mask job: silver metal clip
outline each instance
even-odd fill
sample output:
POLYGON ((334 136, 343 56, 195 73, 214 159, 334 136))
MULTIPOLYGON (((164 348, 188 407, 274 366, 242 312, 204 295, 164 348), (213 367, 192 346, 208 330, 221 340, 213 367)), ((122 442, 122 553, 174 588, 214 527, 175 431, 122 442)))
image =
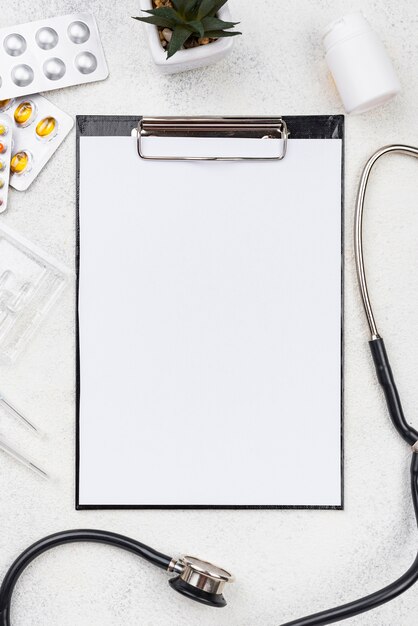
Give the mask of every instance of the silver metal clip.
POLYGON ((144 160, 165 161, 280 161, 286 156, 288 136, 289 134, 286 122, 280 117, 214 117, 144 117, 140 119, 137 129, 137 148, 139 156, 144 160), (246 156, 150 156, 145 154, 143 150, 143 137, 229 137, 233 138, 244 137, 278 139, 282 140, 280 152, 275 156, 258 157, 246 156))

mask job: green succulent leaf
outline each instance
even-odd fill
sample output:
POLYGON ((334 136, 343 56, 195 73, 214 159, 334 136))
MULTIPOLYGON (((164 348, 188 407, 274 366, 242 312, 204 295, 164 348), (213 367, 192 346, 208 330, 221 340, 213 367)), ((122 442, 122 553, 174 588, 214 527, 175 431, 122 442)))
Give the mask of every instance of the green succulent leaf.
POLYGON ((200 0, 186 0, 186 14, 190 15, 192 17, 196 17, 197 15, 197 9, 200 2, 200 0))
POLYGON ((177 25, 173 30, 173 34, 171 40, 167 49, 167 59, 174 55, 178 51, 190 36, 192 32, 186 26, 182 25, 177 25))
POLYGON ((185 0, 184 4, 184 8, 180 11, 179 12, 183 19, 186 20, 190 20, 195 19, 196 16, 195 7, 196 0, 185 0))
POLYGON ((205 32, 205 36, 211 38, 215 38, 230 37, 238 35, 242 35, 242 33, 237 31, 231 31, 216 30, 212 31, 207 31, 205 32))
POLYGON ((227 0, 202 0, 199 4, 198 15, 198 19, 202 19, 203 17, 210 16, 215 16, 216 14, 223 5, 226 4, 227 0))
POLYGON ((193 33, 198 33, 200 37, 204 37, 205 35, 205 30, 202 24, 202 22, 198 21, 190 21, 185 24, 186 27, 190 27, 193 33))
POLYGON ((135 17, 134 19, 163 28, 169 28, 174 32, 167 48, 167 58, 173 56, 183 45, 189 37, 212 38, 230 37, 240 35, 240 32, 230 31, 239 22, 230 22, 224 21, 218 17, 218 11, 226 4, 227 0, 172 0, 172 6, 155 8, 145 11, 147 17, 135 17))
POLYGON ((184 14, 188 0, 172 0, 172 5, 173 3, 174 8, 182 14, 184 14))
POLYGON ((220 30, 233 28, 239 22, 227 22, 220 19, 216 17, 206 17, 201 20, 201 23, 206 31, 211 30, 220 30))
POLYGON ((198 16, 197 14, 198 19, 201 19, 209 14, 213 7, 213 0, 202 0, 199 7, 198 12, 198 16))
POLYGON ((221 8, 226 4, 227 0, 217 0, 214 2, 214 6, 213 8, 208 15, 212 16, 216 16, 216 15, 221 8))
POLYGON ((182 24, 184 20, 173 8, 169 7, 161 7, 161 8, 149 10, 144 12, 163 19, 170 20, 174 24, 182 24))
POLYGON ((164 19, 157 16, 151 16, 147 17, 133 17, 133 19, 165 28, 168 27, 168 28, 172 28, 173 27, 173 23, 169 20, 164 19))
POLYGON ((216 12, 226 4, 228 0, 217 0, 216 3, 215 10, 216 12))

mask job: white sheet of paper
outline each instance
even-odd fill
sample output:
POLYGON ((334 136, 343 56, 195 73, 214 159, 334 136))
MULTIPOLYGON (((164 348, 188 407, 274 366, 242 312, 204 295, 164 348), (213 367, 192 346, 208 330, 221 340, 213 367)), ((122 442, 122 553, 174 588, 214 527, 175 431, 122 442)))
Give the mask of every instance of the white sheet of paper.
MULTIPOLYGON (((287 156, 282 162, 146 162, 138 158, 133 137, 80 137, 80 269, 79 280, 80 408, 79 505, 246 506, 341 506, 341 139, 290 139, 287 156)), ((152 138, 146 142, 148 152, 194 153, 209 149, 213 140, 152 138)), ((212 146, 216 153, 248 153, 277 149, 277 142, 246 139, 215 139, 212 146)))

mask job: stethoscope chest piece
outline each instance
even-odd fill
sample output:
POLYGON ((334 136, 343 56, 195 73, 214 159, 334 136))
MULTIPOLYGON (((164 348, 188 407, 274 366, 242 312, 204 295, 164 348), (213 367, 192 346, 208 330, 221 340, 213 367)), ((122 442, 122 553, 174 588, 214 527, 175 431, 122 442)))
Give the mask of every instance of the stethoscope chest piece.
POLYGON ((172 588, 191 599, 213 607, 222 607, 226 606, 226 601, 222 593, 226 583, 233 582, 233 577, 229 572, 210 563, 191 556, 184 556, 177 560, 173 560, 170 564, 168 571, 180 574, 169 581, 172 588))

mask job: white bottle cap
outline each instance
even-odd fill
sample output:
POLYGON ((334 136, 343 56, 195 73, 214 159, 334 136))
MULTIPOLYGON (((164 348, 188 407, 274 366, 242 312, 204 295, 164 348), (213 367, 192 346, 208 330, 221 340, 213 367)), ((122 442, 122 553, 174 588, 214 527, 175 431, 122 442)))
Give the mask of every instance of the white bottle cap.
POLYGON ((352 13, 332 22, 325 30, 323 36, 323 41, 326 53, 326 59, 347 112, 360 113, 371 109, 389 100, 400 91, 400 84, 388 55, 382 43, 362 13, 352 13))
POLYGON ((329 24, 323 32, 323 41, 326 52, 334 45, 359 34, 371 31, 371 28, 369 23, 361 12, 351 13, 335 20, 329 24))

